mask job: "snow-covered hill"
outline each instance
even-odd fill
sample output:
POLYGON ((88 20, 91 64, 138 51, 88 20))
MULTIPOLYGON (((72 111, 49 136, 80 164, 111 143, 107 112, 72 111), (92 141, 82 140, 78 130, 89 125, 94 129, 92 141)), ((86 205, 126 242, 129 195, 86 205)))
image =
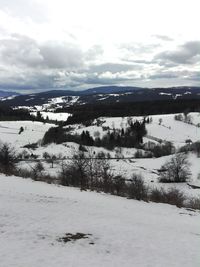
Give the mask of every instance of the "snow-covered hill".
POLYGON ((17 149, 25 145, 37 142, 41 139, 42 139, 46 131, 51 127, 56 126, 53 124, 43 123, 39 122, 25 121, 0 121, 0 142, 5 142, 9 143, 17 149), (19 133, 20 127, 24 127, 24 131, 20 134, 19 133))
MULTIPOLYGON (((0 141, 9 143, 19 152, 25 150, 30 154, 34 153, 38 158, 44 160, 43 155, 44 152, 57 156, 57 158, 64 157, 68 159, 78 152, 79 145, 74 143, 52 144, 45 146, 40 146, 33 151, 32 149, 23 149, 25 145, 37 142, 42 139, 45 133, 49 128, 55 125, 46 123, 25 121, 7 122, 2 121, 0 124, 0 141), (19 135, 19 130, 22 125, 25 130, 19 135)), ((143 176, 147 184, 151 187, 159 186, 169 187, 169 185, 158 183, 159 170, 164 163, 172 156, 168 156, 157 158, 145 158, 139 159, 134 157, 137 149, 133 148, 121 148, 119 153, 119 149, 109 150, 99 147, 88 147, 87 149, 91 152, 97 153, 103 151, 105 154, 110 153, 111 157, 120 159, 114 159, 110 160, 110 164, 113 174, 120 175, 130 179, 133 173, 135 173, 143 176)), ((200 117, 199 113, 190 113, 189 115, 193 124, 189 124, 182 121, 178 121, 174 119, 175 114, 165 115, 159 115, 151 116, 152 122, 146 125, 148 133, 147 137, 144 138, 144 143, 152 142, 158 144, 152 137, 165 141, 171 141, 177 150, 181 146, 185 145, 185 140, 190 139, 194 142, 200 140, 200 128, 197 126, 200 121, 200 117), (160 124, 160 119, 162 120, 160 124)), ((127 127, 127 117, 118 117, 116 118, 101 118, 102 124, 101 126, 97 126, 95 122, 92 126, 86 127, 82 125, 75 125, 74 128, 73 133, 80 133, 84 130, 89 132, 94 137, 98 131, 101 138, 108 131, 103 129, 109 126, 109 131, 112 131, 114 127, 117 130, 127 127)), ((192 174, 190 182, 200 185, 200 182, 197 178, 200 171, 200 158, 198 158, 196 154, 190 153, 188 158, 191 165, 190 167, 192 174)), ((187 195, 200 196, 200 189, 191 189, 186 183, 175 185, 187 195)), ((47 173, 57 175, 60 169, 60 160, 54 164, 54 168, 51 168, 51 164, 46 163, 43 161, 47 173)), ((29 169, 32 163, 20 162, 19 166, 25 168, 29 169)), ((132 117, 132 120, 142 120, 144 117, 132 117)))
POLYGON ((77 189, 45 184, 25 179, 0 175, 0 233, 1 237, 0 248, 0 267, 51 267, 73 267, 122 267, 166 267, 170 266, 179 267, 199 267, 200 259, 199 253, 200 241, 200 230, 199 226, 200 216, 199 212, 195 212, 184 209, 180 209, 166 204, 157 204, 141 202, 92 192, 81 192, 77 189), (86 238, 67 242, 60 242, 63 236, 77 233, 86 234, 86 238))
MULTIPOLYGON (((156 140, 167 141, 171 142, 177 148, 184 145, 186 140, 190 138, 193 143, 200 140, 200 112, 192 112, 188 114, 191 123, 189 123, 182 121, 175 120, 175 114, 171 114, 153 115, 148 117, 151 118, 152 122, 148 124, 146 124, 147 134, 144 141, 146 142, 149 141, 157 143, 156 140)), ((102 124, 101 126, 93 125, 89 127, 80 127, 78 124, 76 132, 80 133, 84 130, 89 132, 94 137, 96 132, 98 131, 101 137, 105 134, 104 128, 108 128, 112 131, 114 129, 118 130, 124 128, 125 130, 128 126, 128 120, 132 119, 133 122, 137 120, 142 121, 144 117, 140 116, 131 117, 109 117, 101 118, 102 124)))
POLYGON ((183 86, 179 87, 159 88, 145 88, 125 86, 105 86, 103 87, 93 88, 86 90, 79 91, 65 90, 57 90, 49 91, 38 93, 18 96, 13 99, 7 99, 6 104, 17 107, 20 106, 32 107, 36 106, 42 106, 43 108, 58 107, 66 107, 73 106, 74 104, 85 105, 83 104, 114 103, 150 101, 159 101, 166 100, 173 101, 179 99, 185 100, 198 99, 200 98, 200 88, 198 87, 183 86))
MULTIPOLYGON (((66 121, 71 114, 69 113, 62 113, 46 112, 40 112, 40 113, 42 117, 42 118, 47 119, 54 121, 66 121)), ((36 116, 37 114, 37 112, 31 112, 31 116, 32 115, 36 116)))

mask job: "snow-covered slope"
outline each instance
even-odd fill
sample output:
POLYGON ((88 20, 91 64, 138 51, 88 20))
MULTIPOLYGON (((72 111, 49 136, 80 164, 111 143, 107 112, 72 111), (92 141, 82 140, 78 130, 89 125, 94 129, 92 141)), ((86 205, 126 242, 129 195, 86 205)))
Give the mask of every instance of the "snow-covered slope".
POLYGON ((39 122, 25 121, 0 121, 0 141, 9 143, 16 148, 18 148, 22 146, 36 142, 41 139, 42 139, 46 131, 51 127, 56 126, 53 124, 43 123, 39 122), (20 127, 24 127, 24 131, 20 134, 19 133, 20 127))
POLYGON ((77 189, 55 186, 14 177, 5 177, 1 174, 0 179, 0 232, 1 236, 0 249, 0 263, 1 267, 69 267, 115 267, 166 267, 170 266, 177 267, 199 267, 200 259, 199 251, 200 243, 199 213, 177 208, 171 205, 147 203, 91 192, 81 192, 77 189), (67 242, 59 242, 58 239, 64 237, 67 232, 73 234, 78 233, 89 234, 88 238, 67 242))
MULTIPOLYGON (((46 112, 40 112, 40 113, 42 117, 42 118, 46 119, 48 118, 49 120, 60 121, 66 121, 71 114, 69 113, 62 113, 46 112)), ((36 116, 37 114, 37 112, 31 112, 31 116, 32 115, 36 116)))
MULTIPOLYGON (((195 142, 200 140, 200 113, 196 112, 193 112, 189 114, 191 120, 191 124, 187 123, 183 121, 178 121, 173 118, 178 114, 168 114, 156 115, 148 116, 152 119, 152 123, 146 124, 147 132, 147 139, 152 140, 150 137, 154 137, 160 139, 164 141, 168 141, 172 142, 175 147, 179 147, 185 145, 185 140, 190 139, 195 142)), ((100 118, 103 122, 102 126, 105 127, 109 127, 111 130, 115 128, 116 129, 127 128, 128 124, 127 121, 131 118, 133 122, 136 120, 142 121, 144 117, 138 116, 133 117, 116 117, 100 118)), ((77 131, 79 133, 83 130, 87 130, 91 133, 92 137, 97 130, 100 134, 100 136, 104 135, 107 132, 103 132, 102 127, 91 126, 84 129, 79 128, 77 131)))

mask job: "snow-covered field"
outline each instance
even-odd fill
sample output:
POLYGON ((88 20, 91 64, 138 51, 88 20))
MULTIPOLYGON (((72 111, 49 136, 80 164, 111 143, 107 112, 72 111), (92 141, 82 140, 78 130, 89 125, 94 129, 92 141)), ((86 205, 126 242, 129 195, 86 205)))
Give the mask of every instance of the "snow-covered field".
MULTIPOLYGON (((175 147, 179 147, 185 145, 185 141, 190 138, 192 142, 200 141, 200 127, 195 126, 200 123, 200 113, 194 112, 189 114, 193 123, 194 124, 188 124, 184 122, 175 120, 174 118, 175 114, 160 115, 156 115, 150 116, 152 118, 152 122, 146 125, 147 130, 148 134, 144 139, 145 142, 150 141, 154 141, 147 136, 155 137, 164 141, 171 141, 175 147), (163 121, 160 124, 160 119, 163 121)), ((16 142, 18 143, 20 139, 26 140, 29 139, 33 140, 41 139, 46 131, 51 127, 55 125, 52 124, 26 121, 6 122, 2 121, 0 123, 0 139, 5 141, 16 142), (22 125, 25 130, 21 135, 22 136, 18 135, 19 130, 22 125), (34 134, 29 133, 34 131, 34 134)), ((102 128, 108 127, 112 130, 113 128, 118 129, 124 128, 124 129, 128 126, 127 121, 128 117, 115 117, 113 118, 100 118, 103 122, 102 126, 93 125, 88 127, 84 127, 83 125, 76 125, 75 132, 80 134, 83 130, 88 130, 93 137, 98 134, 101 137, 106 134, 107 131, 102 128)), ((70 115, 69 113, 61 113, 45 112, 41 112, 41 114, 44 118, 48 117, 53 120, 63 121, 67 119, 70 115)), ((133 121, 138 120, 142 120, 144 117, 131 117, 133 121)), ((36 141, 29 141, 34 142, 36 141)))
MULTIPOLYGON (((42 118, 46 119, 48 118, 49 120, 60 121, 66 121, 71 114, 69 113, 59 113, 49 112, 41 111, 40 113, 42 117, 42 118)), ((31 112, 32 115, 36 116, 37 114, 37 112, 31 112)))
MULTIPOLYGON (((133 173, 139 174, 143 176, 146 182, 150 187, 159 186, 158 181, 158 170, 171 156, 157 158, 135 159, 134 155, 137 150, 133 148, 122 148, 119 154, 123 157, 131 159, 110 160, 112 172, 117 175, 119 174, 130 179, 133 173)), ((185 144, 185 140, 189 138, 193 141, 200 140, 200 128, 190 124, 174 120, 174 114, 168 115, 158 115, 152 116, 152 123, 145 125, 147 126, 148 134, 163 140, 172 141, 177 148, 180 146, 185 144), (160 118, 162 118, 162 122, 160 125, 160 118)), ((42 139, 45 133, 49 128, 54 126, 53 124, 25 121, 17 121, 15 122, 0 122, 0 142, 8 142, 19 152, 24 150, 23 146, 29 144, 34 143, 42 139), (19 135, 19 130, 22 125, 25 130, 19 135)), ((26 149, 27 152, 37 155, 39 159, 43 157, 43 153, 47 152, 56 156, 70 158, 78 151, 79 145, 71 143, 58 144, 60 145, 52 144, 45 146, 39 146, 35 151, 26 149)), ((196 155, 191 153, 189 156, 190 167, 192 174, 190 182, 197 185, 200 185, 200 180, 197 179, 198 175, 200 172, 200 159, 196 155)), ((127 127, 127 117, 122 118, 102 118, 103 126, 118 129, 127 127)), ((94 125, 87 127, 80 125, 76 125, 74 132, 78 132, 79 134, 84 130, 88 130, 91 135, 95 136, 96 132, 99 132, 101 137, 106 133, 101 126, 98 127, 94 125)), ((186 183, 183 185, 178 185, 179 188, 189 195, 200 196, 200 189, 191 189, 186 183)), ((103 148, 91 147, 87 149, 96 153, 103 151, 105 153, 110 153, 111 157, 116 157, 118 152, 116 150, 110 151, 103 148)), ((50 164, 45 164, 46 172, 56 176, 60 167, 59 162, 54 164, 54 168, 52 169, 50 164)), ((191 113, 190 115, 194 124, 198 124, 200 117, 199 113, 191 113)), ((30 168, 31 163, 21 162, 19 166, 21 167, 30 168)), ((133 121, 137 119, 142 121, 143 117, 132 117, 133 121)), ((150 140, 146 136, 143 141, 146 142, 150 140)), ((166 187, 169 185, 161 185, 166 187)))
MULTIPOLYGON (((152 267, 200 267, 200 256, 199 252, 200 242, 200 212, 177 208, 166 204, 146 203, 94 192, 80 192, 78 189, 47 184, 17 177, 6 177, 0 173, 0 267, 84 267, 97 266, 152 267), (65 243, 60 240, 67 234, 75 234, 78 233, 86 234, 86 238, 65 243)), ((131 178, 132 174, 141 174, 149 187, 162 187, 166 188, 174 186, 183 192, 189 197, 200 197, 200 189, 192 189, 187 183, 175 184, 164 184, 158 183, 158 170, 171 156, 156 158, 134 158, 136 148, 123 148, 110 151, 103 148, 91 147, 86 147, 91 155, 100 152, 109 153, 113 159, 110 160, 111 171, 117 175, 122 175, 127 178, 131 178), (115 159, 120 154, 121 159, 115 159)), ((52 144, 41 146, 39 142, 49 128, 54 126, 54 124, 26 121, 4 122, 0 121, 0 142, 10 143, 19 152, 24 150, 23 146, 29 144, 37 142, 39 146, 35 150, 25 149, 29 154, 33 153, 42 159, 44 151, 61 158, 65 156, 66 162, 79 150, 79 145, 74 143, 52 144), (24 128, 23 132, 19 134, 20 127, 24 128)), ((192 124, 174 120, 174 114, 152 116, 152 122, 146 125, 148 133, 143 142, 153 141, 152 137, 172 142, 176 148, 185 145, 185 140, 190 139, 194 142, 200 140, 200 130, 197 126, 200 122, 200 113, 191 113, 192 124)), ((102 118, 102 126, 93 125, 88 127, 81 125, 75 125, 73 132, 79 134, 84 130, 89 131, 92 136, 103 136, 107 132, 106 127, 118 129, 127 128, 127 117, 122 118, 102 118)), ((200 185, 200 180, 196 178, 200 172, 200 160, 195 153, 189 153, 188 158, 192 175, 190 182, 196 185, 200 185)), ((45 171, 53 175, 58 175, 61 161, 57 161, 51 169, 51 163, 44 162, 45 171)), ((69 114, 46 112, 41 112, 42 116, 48 115, 49 119, 65 120, 69 114)), ((35 162, 23 161, 17 166, 29 169, 35 162)), ((143 117, 132 117, 133 121, 137 119, 142 121, 143 117)))
POLYGON ((170 267, 200 267, 200 256, 199 252, 200 244, 200 213, 183 209, 179 209, 174 206, 163 204, 146 203, 108 195, 91 192, 81 192, 77 189, 46 184, 25 179, 0 175, 0 233, 1 237, 0 248, 0 267, 85 267, 115 267, 170 267), (74 234, 79 233, 88 234, 87 238, 64 243, 58 240, 68 233, 74 234))
MULTIPOLYGON (((148 138, 148 136, 154 137, 160 139, 164 141, 171 141, 176 148, 180 147, 184 145, 186 140, 189 139, 193 142, 200 140, 200 127, 197 127, 200 122, 200 113, 196 112, 191 112, 189 115, 193 124, 189 124, 182 121, 178 121, 173 118, 177 114, 156 115, 148 116, 152 118, 152 122, 146 125, 146 127, 148 134, 147 138, 145 138, 145 141, 152 140, 151 138, 148 138)), ((118 117, 100 118, 103 122, 102 127, 92 126, 79 128, 81 126, 77 126, 76 132, 81 133, 83 129, 89 131, 92 136, 95 136, 95 134, 98 130, 101 138, 107 131, 103 131, 103 127, 108 127, 112 130, 113 129, 122 129, 122 128, 126 129, 128 125, 127 120, 131 118, 133 122, 136 120, 140 121, 143 120, 143 117, 139 116, 137 117, 118 117)))
POLYGON ((56 126, 53 124, 46 123, 27 121, 0 121, 0 141, 2 142, 6 142, 11 144, 18 149, 20 147, 29 144, 34 143, 42 139, 46 131, 51 127, 56 126), (20 134, 19 133, 20 127, 24 127, 24 131, 20 134))

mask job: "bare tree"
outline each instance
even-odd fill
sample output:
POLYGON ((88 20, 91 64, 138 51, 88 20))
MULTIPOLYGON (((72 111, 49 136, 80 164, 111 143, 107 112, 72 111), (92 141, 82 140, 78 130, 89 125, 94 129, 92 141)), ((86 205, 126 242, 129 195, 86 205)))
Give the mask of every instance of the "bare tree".
POLYGON ((70 176, 69 168, 68 164, 67 164, 63 161, 62 160, 60 167, 61 167, 59 172, 59 176, 61 185, 65 186, 69 186, 70 184, 70 178, 69 180, 70 176))
POLYGON ((188 160, 187 155, 183 153, 177 153, 168 161, 161 167, 159 178, 160 182, 184 182, 189 178, 191 174, 190 169, 190 164, 188 160))
POLYGON ((96 155, 97 160, 96 166, 98 166, 98 170, 101 184, 102 184, 102 189, 107 193, 112 191, 112 182, 113 176, 109 160, 109 155, 107 155, 103 152, 101 152, 96 155))
POLYGON ((79 151, 79 153, 75 154, 72 159, 72 164, 76 171, 79 176, 80 180, 80 186, 81 190, 85 190, 87 187, 88 189, 87 167, 88 169, 88 160, 83 152, 79 151))
POLYGON ((57 159, 56 155, 52 154, 50 154, 48 160, 49 163, 51 163, 51 168, 55 167, 54 166, 54 163, 57 159))

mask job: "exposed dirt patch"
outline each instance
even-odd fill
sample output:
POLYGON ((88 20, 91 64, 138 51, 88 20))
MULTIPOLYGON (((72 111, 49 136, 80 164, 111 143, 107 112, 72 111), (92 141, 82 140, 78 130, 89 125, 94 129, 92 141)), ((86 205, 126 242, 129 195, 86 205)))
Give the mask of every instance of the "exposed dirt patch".
MULTIPOLYGON (((57 239, 60 242, 65 242, 63 243, 72 242, 82 239, 87 239, 91 236, 93 235, 89 234, 79 233, 72 234, 70 233, 66 233, 64 237, 61 237, 57 239)), ((91 243, 93 243, 92 241, 91 243)))

